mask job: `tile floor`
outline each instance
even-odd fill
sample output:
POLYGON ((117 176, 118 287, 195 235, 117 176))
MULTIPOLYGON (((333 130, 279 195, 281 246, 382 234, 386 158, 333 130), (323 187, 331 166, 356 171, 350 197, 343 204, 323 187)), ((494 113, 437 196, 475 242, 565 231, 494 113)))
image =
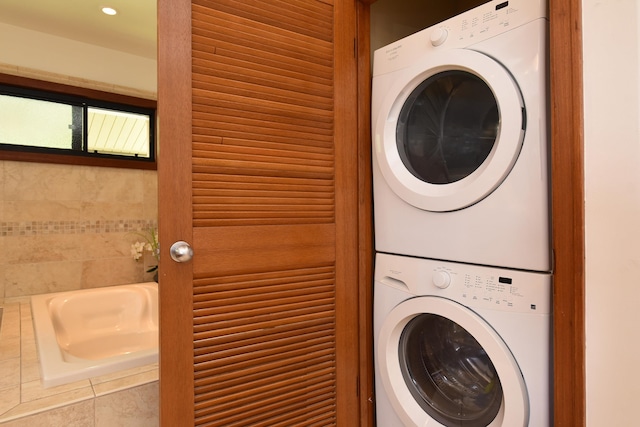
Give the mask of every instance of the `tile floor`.
POLYGON ((158 425, 158 365, 154 364, 45 389, 41 386, 37 354, 29 298, 18 298, 5 301, 2 305, 4 311, 0 329, 0 425, 7 427, 48 426, 109 427, 117 425, 123 427, 153 427, 158 425))

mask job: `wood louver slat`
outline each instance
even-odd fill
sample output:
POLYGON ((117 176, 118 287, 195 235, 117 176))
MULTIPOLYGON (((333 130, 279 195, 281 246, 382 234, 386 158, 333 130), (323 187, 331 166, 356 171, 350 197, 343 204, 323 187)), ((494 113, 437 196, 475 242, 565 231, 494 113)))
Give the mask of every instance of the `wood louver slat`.
POLYGON ((293 425, 311 425, 315 422, 332 424, 335 420, 336 395, 335 384, 335 274, 333 265, 318 266, 284 271, 247 273, 213 278, 202 278, 194 280, 194 372, 196 425, 219 426, 293 425))
POLYGON ((193 0, 192 5, 192 208, 195 248, 208 248, 194 259, 193 301, 193 373, 195 426, 292 426, 335 425, 337 417, 337 364, 335 232, 336 198, 334 91, 333 5, 317 0, 193 0), (247 264, 253 253, 262 259, 247 264))
POLYGON ((333 5, 311 0, 280 1, 198 0, 192 4, 193 164, 193 219, 195 227, 332 223, 335 219, 334 123, 333 46, 333 5))
MULTIPOLYGON (((231 44, 238 44, 246 47, 295 60, 330 66, 332 62, 332 54, 331 41, 326 41, 282 28, 282 26, 274 26, 252 20, 248 17, 222 11, 218 7, 203 9, 197 6, 193 7, 193 18, 201 24, 193 29, 193 34, 202 37, 212 37, 231 44)), ((205 6, 216 2, 198 1, 205 6)), ((264 3, 266 8, 271 6, 264 3)), ((279 24, 286 24, 285 20, 279 24)), ((289 23, 296 22, 292 19, 289 23)))
POLYGON ((294 32, 329 41, 333 38, 330 26, 325 25, 328 17, 330 18, 331 9, 326 7, 320 7, 312 8, 308 2, 282 1, 270 1, 275 7, 269 7, 264 1, 252 0, 239 3, 232 0, 220 0, 216 2, 219 10, 233 13, 237 10, 242 10, 244 16, 269 25, 276 25, 294 32), (283 16, 289 18, 283 26, 283 16))

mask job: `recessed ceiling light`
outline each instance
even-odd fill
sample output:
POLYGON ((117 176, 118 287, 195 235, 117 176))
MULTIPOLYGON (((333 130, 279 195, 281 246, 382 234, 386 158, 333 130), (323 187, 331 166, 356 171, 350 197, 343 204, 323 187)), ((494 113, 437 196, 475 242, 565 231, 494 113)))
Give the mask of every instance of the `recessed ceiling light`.
POLYGON ((102 10, 102 12, 108 15, 116 15, 117 13, 118 12, 114 9, 109 7, 103 7, 102 10))

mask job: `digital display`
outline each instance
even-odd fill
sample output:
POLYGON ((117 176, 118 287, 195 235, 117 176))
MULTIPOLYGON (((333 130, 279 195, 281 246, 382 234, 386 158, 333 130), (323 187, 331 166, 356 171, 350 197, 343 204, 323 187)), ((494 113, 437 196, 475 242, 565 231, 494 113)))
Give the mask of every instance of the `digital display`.
POLYGON ((495 9, 498 10, 499 10, 508 6, 509 2, 507 1, 502 3, 501 3, 497 5, 496 5, 495 9))
POLYGON ((512 279, 507 277, 499 277, 499 283, 508 284, 512 284, 512 279))

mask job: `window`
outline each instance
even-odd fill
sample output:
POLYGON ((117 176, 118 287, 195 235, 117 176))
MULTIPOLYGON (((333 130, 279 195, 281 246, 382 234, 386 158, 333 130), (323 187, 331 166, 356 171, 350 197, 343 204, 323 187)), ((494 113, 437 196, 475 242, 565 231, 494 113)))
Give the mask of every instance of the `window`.
POLYGON ((5 84, 0 78, 0 159, 8 159, 140 168, 145 169, 155 169, 156 161, 155 126, 155 101, 152 101, 78 88, 66 91, 64 85, 44 83, 38 86, 49 86, 55 89, 51 91, 37 88, 5 84))
POLYGON ((153 139, 150 132, 153 121, 151 113, 137 113, 90 107, 86 110, 88 115, 87 126, 87 147, 89 152, 120 155, 125 155, 153 159, 153 154, 150 143, 153 139))

